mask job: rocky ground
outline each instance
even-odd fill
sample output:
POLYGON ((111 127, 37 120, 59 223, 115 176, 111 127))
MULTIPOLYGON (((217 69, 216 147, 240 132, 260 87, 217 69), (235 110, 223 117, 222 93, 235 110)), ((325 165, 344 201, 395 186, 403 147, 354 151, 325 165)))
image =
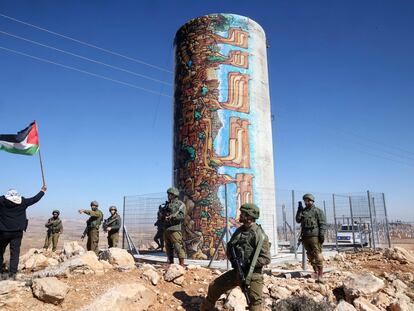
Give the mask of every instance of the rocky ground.
MULTIPOLYGON (((135 263, 132 257, 124 250, 115 248, 102 253, 99 258, 93 252, 87 252, 76 242, 67 242, 62 251, 55 253, 32 249, 22 256, 20 264, 21 273, 16 281, 6 280, 0 281, 0 310, 97 310, 101 311, 110 310, 152 310, 156 311, 173 310, 197 310, 207 290, 208 284, 222 272, 217 270, 211 270, 197 266, 188 266, 184 268, 178 265, 172 265, 168 269, 162 265, 151 265, 147 263, 135 263)), ((307 274, 280 271, 284 269, 291 270, 300 269, 299 265, 289 265, 269 268, 265 276, 264 299, 264 310, 335 310, 340 311, 348 310, 373 311, 377 310, 398 311, 414 311, 414 254, 402 248, 397 247, 376 252, 356 252, 342 253, 327 261, 327 265, 333 270, 325 275, 326 284, 317 284, 314 279, 307 274)), ((218 310, 244 310, 245 298, 238 288, 223 296, 217 304, 218 310)))

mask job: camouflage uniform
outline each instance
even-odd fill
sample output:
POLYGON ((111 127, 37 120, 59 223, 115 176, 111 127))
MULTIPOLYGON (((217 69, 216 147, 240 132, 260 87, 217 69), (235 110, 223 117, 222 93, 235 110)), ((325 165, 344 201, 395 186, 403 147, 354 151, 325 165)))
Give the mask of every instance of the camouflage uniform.
POLYGON ((107 238, 108 242, 108 246, 109 248, 118 246, 119 236, 119 231, 121 227, 121 216, 116 213, 104 221, 107 227, 111 227, 109 231, 107 231, 108 235, 107 238))
POLYGON ((86 233, 88 238, 87 243, 87 249, 88 251, 92 250, 93 251, 98 255, 99 251, 99 228, 102 222, 103 217, 103 213, 98 209, 94 210, 86 210, 83 212, 91 217, 87 220, 87 226, 85 230, 84 234, 86 233))
POLYGON ((63 233, 63 227, 62 222, 59 217, 56 218, 52 217, 51 218, 50 217, 45 225, 48 229, 43 248, 48 249, 50 245, 51 243, 52 245, 52 252, 56 251, 57 246, 60 234, 63 233))
POLYGON ((260 238, 263 238, 263 243, 253 271, 247 293, 251 302, 249 306, 249 310, 254 311, 258 311, 262 310, 262 299, 264 282, 263 279, 262 268, 271 262, 269 239, 259 224, 253 223, 248 227, 243 225, 237 229, 231 238, 227 246, 227 256, 232 263, 233 269, 221 275, 217 278, 209 285, 207 297, 203 302, 200 311, 214 310, 216 302, 220 296, 229 290, 241 285, 239 276, 234 266, 232 257, 229 253, 229 248, 234 247, 237 255, 243 263, 245 277, 247 276, 260 238))
POLYGON ((305 249, 310 262, 315 272, 322 271, 323 265, 322 245, 324 241, 324 237, 326 229, 326 223, 325 216, 322 210, 318 208, 313 204, 310 208, 306 207, 302 209, 298 209, 296 216, 296 221, 301 224, 301 230, 302 242, 305 249))
POLYGON ((174 248, 180 261, 183 261, 186 256, 182 236, 182 223, 185 217, 185 204, 177 198, 174 198, 165 208, 169 210, 170 218, 164 221, 164 240, 167 257, 169 262, 173 263, 174 252, 174 248))

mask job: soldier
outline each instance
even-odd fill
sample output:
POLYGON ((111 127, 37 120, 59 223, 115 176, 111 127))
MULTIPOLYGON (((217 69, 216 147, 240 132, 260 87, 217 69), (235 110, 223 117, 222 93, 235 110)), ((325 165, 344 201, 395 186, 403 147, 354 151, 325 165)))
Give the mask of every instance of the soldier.
POLYGON ((174 248, 178 256, 180 265, 184 266, 184 259, 186 255, 184 248, 182 237, 182 223, 185 217, 185 212, 186 208, 184 203, 178 199, 179 191, 176 187, 172 187, 167 190, 168 200, 163 210, 164 230, 164 239, 167 257, 170 264, 174 263, 174 248))
POLYGON ((262 303, 263 285, 264 285, 262 268, 271 262, 271 258, 269 249, 270 247, 268 238, 260 225, 256 224, 256 221, 259 217, 259 208, 253 203, 243 204, 240 208, 240 222, 243 224, 235 231, 227 245, 227 255, 232 265, 233 269, 228 271, 217 278, 209 285, 207 297, 203 302, 199 311, 215 310, 215 303, 221 295, 237 286, 241 287, 249 301, 248 306, 250 311, 257 311, 262 310, 262 303))
POLYGON ((107 232, 108 246, 109 248, 113 247, 117 247, 119 239, 119 231, 121 227, 121 218, 119 214, 118 215, 116 206, 110 206, 109 210, 111 214, 109 218, 104 221, 103 226, 104 231, 107 232))
POLYGON ((318 208, 314 205, 315 197, 311 194, 307 193, 303 197, 305 204, 305 208, 303 208, 300 202, 296 215, 296 222, 301 224, 301 240, 305 249, 310 262, 317 276, 317 283, 323 283, 323 263, 322 246, 324 242, 324 237, 326 229, 326 223, 325 216, 322 210, 318 208))
POLYGON ((47 234, 45 240, 44 246, 43 248, 47 251, 49 247, 52 242, 52 251, 55 253, 58 242, 60 234, 63 233, 63 227, 61 219, 59 217, 60 213, 59 210, 55 210, 51 213, 53 217, 49 218, 45 226, 47 229, 47 234))
POLYGON ((164 236, 163 238, 164 233, 164 229, 163 212, 163 205, 160 205, 157 214, 157 221, 153 225, 157 227, 157 231, 155 237, 154 235, 154 240, 157 244, 158 245, 157 250, 159 249, 162 251, 163 251, 164 245, 164 236))
POLYGON ((90 205, 91 205, 91 210, 79 210, 80 214, 84 213, 90 216, 86 223, 87 225, 83 234, 81 237, 82 241, 86 235, 88 236, 87 245, 87 251, 93 250, 98 256, 99 250, 98 246, 99 242, 99 228, 102 222, 103 214, 98 208, 99 205, 97 201, 92 201, 90 205))

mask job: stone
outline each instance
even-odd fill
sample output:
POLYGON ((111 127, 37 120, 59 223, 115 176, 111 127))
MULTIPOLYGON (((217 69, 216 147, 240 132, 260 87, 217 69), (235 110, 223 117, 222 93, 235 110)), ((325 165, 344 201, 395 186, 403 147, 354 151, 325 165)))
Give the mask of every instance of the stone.
POLYGON ((109 248, 109 249, 101 253, 100 257, 101 259, 106 260, 116 269, 120 271, 128 271, 136 268, 134 258, 127 250, 119 248, 109 248))
POLYGON ((17 310, 18 306, 22 303, 22 296, 26 291, 25 282, 15 281, 9 280, 0 281, 0 310, 17 310))
POLYGON ((414 263, 414 255, 407 250, 403 248, 399 247, 395 247, 393 248, 389 248, 385 249, 383 256, 388 259, 395 260, 396 260, 402 264, 413 263, 414 263))
POLYGON ((373 301, 376 306, 385 308, 386 307, 390 304, 390 300, 386 294, 382 292, 380 292, 374 299, 374 301, 373 301))
POLYGON ((109 271, 114 269, 114 268, 108 261, 104 260, 100 260, 98 261, 102 264, 104 271, 105 272, 109 271))
POLYGON ((224 305, 227 310, 232 311, 245 311, 247 306, 246 299, 243 293, 239 287, 235 287, 237 288, 232 289, 227 297, 224 305))
POLYGON ((85 253, 85 249, 81 246, 79 245, 77 241, 73 241, 69 242, 65 242, 63 248, 63 254, 67 257, 65 258, 70 258, 74 256, 81 255, 85 253))
POLYGON ((32 290, 35 297, 42 301, 47 303, 51 303, 56 305, 62 303, 66 296, 69 291, 69 286, 61 281, 54 277, 46 277, 48 278, 34 279, 32 286, 32 290))
POLYGON ((154 286, 158 284, 160 277, 155 268, 151 269, 152 268, 147 268, 146 270, 145 268, 143 274, 154 286))
POLYGON ((353 303, 355 307, 358 311, 381 311, 381 310, 372 304, 366 299, 362 297, 359 297, 353 301, 353 303))
POLYGON ((47 265, 50 266, 55 266, 59 264, 59 261, 57 259, 53 258, 47 258, 47 265))
POLYGON ((176 278, 172 281, 174 284, 182 286, 185 280, 184 276, 179 276, 181 277, 176 278))
POLYGON ((62 263, 56 266, 49 267, 43 270, 37 272, 33 274, 34 278, 38 277, 42 278, 42 277, 65 276, 73 274, 92 274, 94 273, 99 275, 104 273, 104 269, 103 264, 99 261, 97 255, 92 251, 88 251, 87 253, 73 257, 62 263))
POLYGON ((350 304, 343 300, 342 299, 336 307, 334 311, 357 311, 354 306, 350 304))
POLYGON ((122 284, 109 289, 103 294, 96 299, 89 305, 80 310, 84 311, 143 311, 152 310, 151 306, 153 306, 156 302, 157 297, 156 293, 139 283, 132 283, 128 284, 122 284))
POLYGON ((397 279, 393 281, 392 284, 395 288, 397 292, 405 292, 408 287, 405 283, 398 279, 397 279))
POLYGON ((403 301, 399 300, 399 301, 393 303, 388 306, 387 310, 392 311, 414 311, 414 304, 410 303, 411 302, 403 301))
POLYGON ((174 280, 179 277, 184 275, 186 271, 185 268, 180 265, 176 264, 171 264, 167 270, 164 275, 164 280, 168 282, 170 282, 174 280))
POLYGON ((42 254, 40 253, 34 253, 25 261, 23 265, 23 269, 32 271, 36 271, 44 268, 48 266, 48 258, 42 254))
POLYGON ((376 293, 385 287, 384 281, 378 278, 372 274, 368 272, 361 273, 355 274, 350 274, 343 282, 344 291, 348 301, 352 301, 352 299, 361 296, 367 297, 376 293))
POLYGON ((279 299, 285 299, 289 297, 290 297, 291 293, 290 291, 283 287, 275 285, 273 285, 270 289, 270 296, 274 299, 278 300, 279 299))

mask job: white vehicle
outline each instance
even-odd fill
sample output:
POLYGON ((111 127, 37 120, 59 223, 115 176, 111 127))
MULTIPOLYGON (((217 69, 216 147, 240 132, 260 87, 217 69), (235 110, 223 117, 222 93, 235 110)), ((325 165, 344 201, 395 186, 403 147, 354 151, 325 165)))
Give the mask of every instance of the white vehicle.
POLYGON ((355 224, 353 225, 341 225, 341 228, 338 230, 337 235, 337 240, 338 244, 345 245, 345 244, 352 245, 356 245, 367 246, 368 244, 368 230, 366 229, 367 225, 361 224, 355 224), (353 239, 355 236, 355 242, 353 239))

